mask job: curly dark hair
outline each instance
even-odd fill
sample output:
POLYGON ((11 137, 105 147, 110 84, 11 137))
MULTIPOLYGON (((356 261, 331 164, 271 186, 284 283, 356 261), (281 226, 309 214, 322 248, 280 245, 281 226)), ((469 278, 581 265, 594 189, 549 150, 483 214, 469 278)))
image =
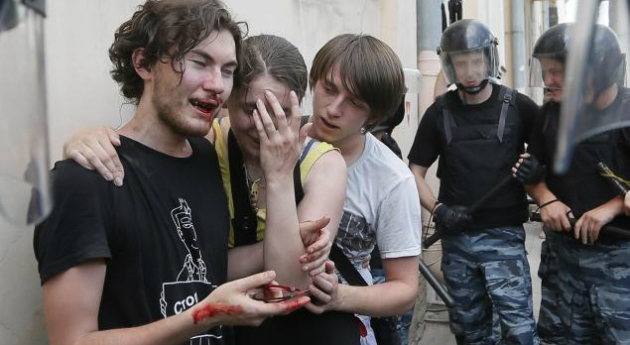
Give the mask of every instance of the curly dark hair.
POLYGON ((133 15, 131 19, 123 23, 116 31, 113 43, 109 49, 109 57, 113 64, 111 72, 112 77, 120 86, 122 95, 137 104, 143 92, 144 82, 136 73, 132 60, 134 50, 144 48, 144 57, 140 67, 149 68, 159 61, 170 61, 174 70, 183 75, 184 71, 183 58, 189 51, 215 31, 228 30, 234 38, 238 65, 234 75, 235 84, 240 81, 241 49, 242 40, 248 30, 245 22, 235 22, 223 3, 219 0, 147 0, 133 15))
POLYGON ((243 42, 242 48, 241 67, 241 75, 239 80, 234 82, 233 97, 239 97, 246 93, 249 85, 255 78, 261 75, 267 74, 285 85, 291 90, 295 91, 298 98, 301 101, 306 92, 308 81, 308 73, 305 61, 298 48, 285 39, 277 36, 261 34, 247 38, 243 42))

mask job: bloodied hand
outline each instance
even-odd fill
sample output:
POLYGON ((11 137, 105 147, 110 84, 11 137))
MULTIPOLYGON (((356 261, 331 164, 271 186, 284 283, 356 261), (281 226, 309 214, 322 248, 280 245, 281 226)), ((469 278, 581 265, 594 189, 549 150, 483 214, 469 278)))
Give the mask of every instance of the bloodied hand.
POLYGON ((273 303, 268 303, 254 299, 252 292, 273 283, 275 272, 268 271, 221 285, 202 301, 191 309, 192 321, 196 324, 200 324, 209 328, 219 325, 238 325, 259 326, 267 317, 286 314, 300 308, 310 302, 310 298, 302 295, 273 303))

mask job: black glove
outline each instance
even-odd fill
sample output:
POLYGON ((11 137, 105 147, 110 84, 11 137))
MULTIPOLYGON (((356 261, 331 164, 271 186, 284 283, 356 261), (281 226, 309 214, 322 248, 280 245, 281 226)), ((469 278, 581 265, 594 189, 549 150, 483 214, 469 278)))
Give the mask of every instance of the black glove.
POLYGON ((520 182, 524 184, 536 184, 542 181, 546 172, 544 168, 532 154, 530 157, 524 158, 523 162, 519 166, 515 174, 515 178, 520 182))
POLYGON ((434 214, 438 228, 447 233, 459 233, 466 229, 466 227, 470 225, 472 221, 472 217, 466 212, 466 208, 463 206, 449 206, 445 204, 441 204, 435 209, 434 214))

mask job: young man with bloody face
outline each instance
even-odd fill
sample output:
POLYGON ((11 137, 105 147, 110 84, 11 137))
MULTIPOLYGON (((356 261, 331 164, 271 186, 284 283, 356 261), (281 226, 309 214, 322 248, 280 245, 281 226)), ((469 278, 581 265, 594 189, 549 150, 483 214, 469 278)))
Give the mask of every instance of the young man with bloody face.
POLYGON ((241 31, 221 2, 212 0, 165 0, 146 2, 117 32, 109 53, 114 66, 111 76, 120 84, 123 95, 137 104, 135 117, 120 130, 121 137, 118 152, 127 175, 125 186, 117 187, 71 161, 58 161, 53 172, 53 188, 56 207, 47 220, 36 228, 34 243, 43 289, 44 310, 51 344, 222 344, 231 342, 230 329, 221 325, 257 325, 270 316, 289 312, 306 304, 310 298, 302 297, 278 303, 266 303, 252 299, 252 291, 273 281, 275 272, 265 272, 227 284, 227 276, 238 277, 250 272, 241 265, 228 268, 228 209, 215 150, 203 137, 210 129, 214 118, 231 93, 233 85, 239 78, 241 31))

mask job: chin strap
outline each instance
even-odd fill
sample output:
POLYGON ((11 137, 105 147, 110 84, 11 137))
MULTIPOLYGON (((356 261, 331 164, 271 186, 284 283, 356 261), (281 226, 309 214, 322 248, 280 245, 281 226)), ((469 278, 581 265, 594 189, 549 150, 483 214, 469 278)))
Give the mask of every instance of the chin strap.
POLYGON ((479 85, 467 87, 462 85, 461 83, 456 83, 457 88, 468 94, 473 95, 477 94, 483 90, 485 88, 489 81, 489 79, 484 79, 479 85))

